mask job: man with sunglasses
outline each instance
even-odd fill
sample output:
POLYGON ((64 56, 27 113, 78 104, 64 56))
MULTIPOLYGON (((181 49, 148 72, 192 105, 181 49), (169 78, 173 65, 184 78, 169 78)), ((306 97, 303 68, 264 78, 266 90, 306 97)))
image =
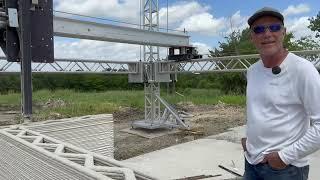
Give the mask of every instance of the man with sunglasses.
POLYGON ((288 51, 283 45, 286 30, 284 26, 284 17, 280 12, 272 8, 266 7, 254 13, 248 20, 251 32, 251 40, 259 52, 261 59, 250 67, 247 72, 247 115, 246 138, 242 138, 242 145, 245 152, 245 180, 307 180, 309 175, 308 155, 320 149, 320 76, 316 69, 312 63, 288 51))

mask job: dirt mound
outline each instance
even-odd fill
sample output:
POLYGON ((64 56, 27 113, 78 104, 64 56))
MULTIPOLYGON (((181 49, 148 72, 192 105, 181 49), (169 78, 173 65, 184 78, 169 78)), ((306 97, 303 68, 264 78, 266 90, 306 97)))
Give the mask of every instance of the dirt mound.
POLYGON ((115 147, 115 159, 122 160, 171 146, 207 136, 218 134, 227 131, 227 129, 238 126, 243 125, 245 121, 245 111, 243 107, 226 105, 222 103, 215 105, 195 105, 191 103, 180 103, 175 107, 179 110, 187 112, 194 115, 186 122, 191 125, 191 130, 183 130, 174 134, 170 134, 156 138, 150 139, 145 138, 135 135, 122 132, 120 131, 131 126, 132 120, 139 119, 143 119, 144 115, 143 111, 130 108, 124 108, 118 112, 114 112, 114 118, 117 123, 114 125, 115 147))
POLYGON ((144 112, 141 110, 136 108, 128 107, 120 107, 119 110, 113 113, 114 121, 114 122, 118 123, 122 122, 126 122, 134 120, 143 119, 144 117, 144 112))

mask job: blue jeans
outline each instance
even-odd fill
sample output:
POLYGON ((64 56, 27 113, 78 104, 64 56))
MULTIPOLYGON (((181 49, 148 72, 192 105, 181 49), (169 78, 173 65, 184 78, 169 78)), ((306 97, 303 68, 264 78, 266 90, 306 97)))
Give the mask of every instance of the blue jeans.
POLYGON ((266 163, 262 164, 252 165, 245 160, 245 167, 244 180, 306 180, 308 179, 309 169, 309 165, 307 166, 302 167, 298 167, 291 165, 290 165, 283 169, 279 170, 273 169, 270 165, 266 163))

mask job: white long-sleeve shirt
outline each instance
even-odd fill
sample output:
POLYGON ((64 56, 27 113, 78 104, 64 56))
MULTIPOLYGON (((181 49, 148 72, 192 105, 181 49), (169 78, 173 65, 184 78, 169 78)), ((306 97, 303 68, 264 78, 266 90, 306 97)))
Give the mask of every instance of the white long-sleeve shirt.
POLYGON ((271 68, 265 68, 261 60, 254 64, 248 69, 247 76, 247 126, 246 132, 247 140, 246 144, 247 148, 245 155, 249 163, 253 164, 257 164, 262 161, 265 155, 271 152, 278 151, 281 159, 287 164, 291 164, 300 167, 308 165, 308 155, 314 152, 320 148, 320 75, 312 63, 290 52, 280 66, 281 71, 278 75, 273 74, 271 68))

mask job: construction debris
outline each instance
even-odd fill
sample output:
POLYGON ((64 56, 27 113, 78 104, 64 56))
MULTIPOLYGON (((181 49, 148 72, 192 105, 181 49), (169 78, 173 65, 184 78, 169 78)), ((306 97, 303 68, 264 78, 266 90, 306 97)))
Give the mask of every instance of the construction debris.
POLYGON ((242 175, 232 170, 221 165, 218 165, 218 167, 230 173, 239 177, 244 177, 242 175))
POLYGON ((176 179, 174 180, 197 180, 209 178, 213 177, 217 177, 222 176, 222 174, 219 174, 215 175, 203 175, 193 176, 187 177, 176 179))

